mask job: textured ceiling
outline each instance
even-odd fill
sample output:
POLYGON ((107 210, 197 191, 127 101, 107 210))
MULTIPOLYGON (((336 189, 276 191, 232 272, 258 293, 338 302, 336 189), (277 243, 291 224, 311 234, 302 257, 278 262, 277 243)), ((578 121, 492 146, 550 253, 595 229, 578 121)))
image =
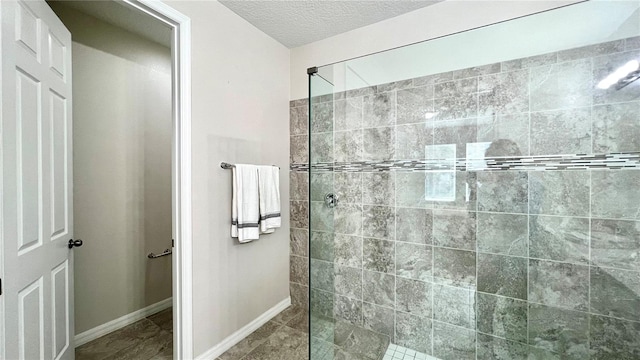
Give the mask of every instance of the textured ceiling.
POLYGON ((252 24, 281 43, 290 48, 296 47, 390 18, 439 2, 440 0, 298 0, 220 0, 221 3, 252 24))
POLYGON ((101 20, 117 27, 121 28, 164 46, 171 47, 171 29, 160 21, 155 19, 140 12, 132 9, 117 1, 75 1, 49 0, 50 3, 54 2, 63 6, 67 6, 101 20))

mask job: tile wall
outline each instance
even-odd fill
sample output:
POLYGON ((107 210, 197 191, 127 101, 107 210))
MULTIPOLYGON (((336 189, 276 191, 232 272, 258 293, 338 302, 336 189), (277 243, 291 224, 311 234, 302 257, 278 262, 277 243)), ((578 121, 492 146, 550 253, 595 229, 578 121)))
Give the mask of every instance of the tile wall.
MULTIPOLYGON (((434 194, 432 174, 422 171, 357 171, 313 172, 313 165, 319 163, 424 159, 443 146, 458 159, 480 154, 487 157, 609 153, 640 151, 640 80, 621 90, 599 90, 594 84, 631 59, 640 59, 640 39, 634 38, 386 84, 313 99, 311 125, 311 190, 307 171, 291 171, 291 295, 294 303, 308 306, 310 300, 312 314, 350 323, 387 336, 395 344, 443 359, 640 359, 640 168, 620 170, 585 169, 553 170, 455 171, 441 174, 449 185, 434 194), (327 192, 335 192, 341 201, 334 210, 324 206, 323 197, 327 192), (309 210, 312 214, 311 241, 309 246, 309 210)), ((291 163, 309 163, 307 100, 291 101, 291 163)))

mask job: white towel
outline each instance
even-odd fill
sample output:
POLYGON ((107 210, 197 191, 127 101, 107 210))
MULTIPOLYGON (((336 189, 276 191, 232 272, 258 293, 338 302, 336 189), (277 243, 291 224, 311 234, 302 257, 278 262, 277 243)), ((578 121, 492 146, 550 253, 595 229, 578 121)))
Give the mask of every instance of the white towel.
POLYGON ((281 211, 280 202, 279 179, 279 168, 275 166, 258 166, 259 197, 260 209, 260 229, 261 233, 271 233, 281 226, 281 211))
POLYGON ((231 237, 238 238, 239 242, 248 242, 259 238, 259 197, 258 174, 257 166, 253 165, 236 164, 233 170, 232 220, 231 237))

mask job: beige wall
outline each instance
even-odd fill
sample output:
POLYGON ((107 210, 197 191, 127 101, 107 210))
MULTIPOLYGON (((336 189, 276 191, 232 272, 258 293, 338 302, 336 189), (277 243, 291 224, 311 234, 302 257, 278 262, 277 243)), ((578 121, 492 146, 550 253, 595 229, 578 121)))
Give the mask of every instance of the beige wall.
POLYGON ((165 299, 171 297, 171 257, 152 260, 146 257, 148 252, 160 252, 171 245, 171 71, 170 50, 80 13, 54 5, 53 7, 72 33, 73 43, 73 61, 74 227, 76 237, 84 240, 84 246, 74 251, 75 273, 75 311, 76 333, 80 333, 165 299))
POLYGON ((281 301, 288 297, 289 265, 289 187, 287 174, 289 153, 288 126, 289 98, 289 50, 217 2, 213 1, 178 1, 167 3, 191 19, 192 35, 192 108, 193 273, 194 355, 203 353, 281 301), (230 235, 231 172, 218 167, 221 161, 279 165, 281 169, 282 228, 251 243, 239 245, 230 235))
POLYGON ((482 0, 478 1, 462 1, 449 0, 380 22, 299 47, 291 50, 291 100, 308 97, 308 80, 306 69, 313 66, 320 66, 370 54, 486 25, 578 2, 577 0, 547 0, 529 1, 525 0, 493 1, 482 0))

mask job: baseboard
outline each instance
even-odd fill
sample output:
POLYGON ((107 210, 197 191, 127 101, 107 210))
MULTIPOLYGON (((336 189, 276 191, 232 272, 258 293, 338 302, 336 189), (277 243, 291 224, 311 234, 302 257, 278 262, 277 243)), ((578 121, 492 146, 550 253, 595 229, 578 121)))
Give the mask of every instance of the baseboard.
POLYGON ((273 318, 285 309, 291 305, 291 298, 289 297, 274 306, 246 325, 223 340, 218 344, 196 357, 197 360, 214 359, 221 355, 253 332, 273 318))
POLYGON ((91 329, 74 336, 75 347, 80 346, 107 334, 124 327, 149 316, 168 308, 172 306, 172 297, 161 301, 144 308, 123 316, 91 329))

